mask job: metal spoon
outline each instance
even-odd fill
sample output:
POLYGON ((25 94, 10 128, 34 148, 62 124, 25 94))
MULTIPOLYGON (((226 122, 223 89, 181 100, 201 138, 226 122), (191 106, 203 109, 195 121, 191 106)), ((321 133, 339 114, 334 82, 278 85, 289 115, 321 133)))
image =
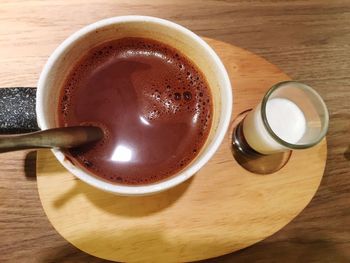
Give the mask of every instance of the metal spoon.
POLYGON ((100 128, 91 126, 76 126, 72 127, 67 127, 50 129, 41 131, 16 135, 0 135, 0 153, 6 152, 26 149, 45 148, 70 148, 80 146, 87 143, 93 142, 99 140, 103 138, 103 132, 100 128))

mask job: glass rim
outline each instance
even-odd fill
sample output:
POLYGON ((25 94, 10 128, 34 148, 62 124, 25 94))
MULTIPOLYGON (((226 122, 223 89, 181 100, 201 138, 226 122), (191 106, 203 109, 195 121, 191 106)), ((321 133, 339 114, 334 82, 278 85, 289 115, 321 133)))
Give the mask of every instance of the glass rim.
POLYGON ((273 85, 267 92, 264 96, 262 100, 261 107, 261 115, 263 122, 264 126, 272 138, 282 145, 288 148, 293 149, 305 149, 313 146, 319 143, 325 136, 328 130, 329 122, 329 113, 326 105, 322 98, 314 89, 307 85, 303 83, 296 81, 283 81, 273 85), (271 95, 278 89, 282 87, 287 84, 295 84, 309 91, 319 99, 320 103, 323 107, 325 115, 324 118, 324 123, 323 128, 317 138, 309 143, 305 144, 295 144, 285 141, 278 136, 272 129, 267 119, 266 110, 266 105, 271 95))

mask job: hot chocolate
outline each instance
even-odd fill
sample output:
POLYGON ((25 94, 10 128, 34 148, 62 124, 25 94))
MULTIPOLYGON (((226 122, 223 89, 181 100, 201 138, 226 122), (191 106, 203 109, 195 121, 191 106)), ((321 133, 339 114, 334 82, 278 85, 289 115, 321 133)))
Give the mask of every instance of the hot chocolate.
POLYGON ((155 183, 175 174, 186 166, 195 158, 207 139, 211 126, 213 109, 211 94, 205 77, 189 59, 174 49, 164 44, 153 40, 140 38, 125 38, 104 43, 90 50, 73 67, 66 79, 61 90, 58 113, 59 126, 92 125, 99 126, 104 130, 105 136, 103 140, 95 144, 67 151, 75 163, 97 176, 119 184, 136 185, 155 183))

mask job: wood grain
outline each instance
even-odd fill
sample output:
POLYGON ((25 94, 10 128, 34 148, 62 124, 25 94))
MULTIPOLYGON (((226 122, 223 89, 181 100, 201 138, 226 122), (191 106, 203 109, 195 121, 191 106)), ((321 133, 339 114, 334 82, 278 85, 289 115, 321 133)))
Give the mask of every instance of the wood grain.
MULTIPOLYGON (((167 18, 188 27, 198 34, 218 39, 242 47, 266 58, 293 78, 307 83, 315 88, 323 97, 330 111, 331 119, 328 137, 328 157, 325 175, 320 188, 310 204, 300 215, 287 226, 266 240, 244 250, 209 261, 212 262, 350 262, 350 185, 349 181, 350 171, 350 99, 350 56, 350 2, 346 0, 324 1, 320 0, 278 1, 210 1, 155 1, 83 1, 0 1, 0 86, 34 86, 46 59, 56 46, 74 31, 87 24, 106 17, 129 14, 143 14, 167 18)), ((0 262, 101 262, 101 260, 85 254, 69 244, 57 234, 48 221, 41 207, 36 187, 34 155, 24 152, 0 154, 1 173, 0 178, 0 262)))
MULTIPOLYGON (((311 149, 293 152, 287 164, 278 172, 264 176, 250 173, 244 169, 233 159, 231 151, 231 140, 232 128, 230 128, 217 152, 205 166, 190 180, 168 191, 151 196, 141 197, 126 197, 116 196, 98 190, 85 184, 72 175, 58 162, 50 151, 39 151, 37 162, 37 178, 39 195, 45 212, 56 230, 68 241, 83 251, 101 258, 124 262, 185 262, 211 258, 247 247, 273 234, 292 220, 309 202, 318 188, 323 175, 327 151, 325 141, 311 149)), ((257 104, 272 84, 288 78, 283 72, 265 60, 247 51, 213 39, 206 39, 222 59, 229 74, 234 90, 234 113, 230 121, 240 112, 257 104)))

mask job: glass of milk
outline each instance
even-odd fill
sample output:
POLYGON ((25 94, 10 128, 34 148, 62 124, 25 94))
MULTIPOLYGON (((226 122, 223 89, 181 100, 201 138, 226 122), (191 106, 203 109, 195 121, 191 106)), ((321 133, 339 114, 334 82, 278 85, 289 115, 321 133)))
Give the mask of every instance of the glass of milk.
POLYGON ((271 87, 257 106, 247 114, 242 121, 237 124, 233 133, 233 146, 237 152, 245 156, 245 159, 262 157, 292 150, 305 149, 313 146, 320 142, 324 137, 328 129, 329 117, 328 111, 326 106, 320 95, 313 89, 307 85, 296 81, 286 81, 278 83, 271 87))

